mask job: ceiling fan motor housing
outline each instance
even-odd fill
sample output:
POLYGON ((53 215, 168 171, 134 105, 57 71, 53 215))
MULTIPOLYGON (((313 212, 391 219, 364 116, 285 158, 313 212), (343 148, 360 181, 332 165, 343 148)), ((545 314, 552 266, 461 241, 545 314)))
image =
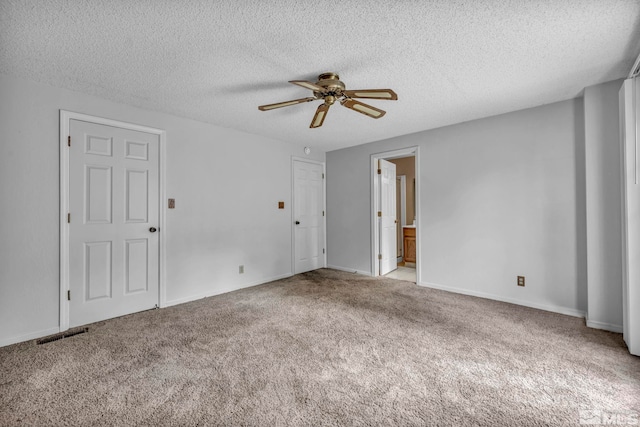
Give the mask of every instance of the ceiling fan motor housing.
POLYGON ((324 88, 324 92, 314 92, 315 96, 320 99, 324 99, 326 104, 331 105, 339 98, 343 96, 342 93, 346 86, 343 82, 339 80, 339 74, 328 72, 319 75, 318 80, 316 84, 324 88))

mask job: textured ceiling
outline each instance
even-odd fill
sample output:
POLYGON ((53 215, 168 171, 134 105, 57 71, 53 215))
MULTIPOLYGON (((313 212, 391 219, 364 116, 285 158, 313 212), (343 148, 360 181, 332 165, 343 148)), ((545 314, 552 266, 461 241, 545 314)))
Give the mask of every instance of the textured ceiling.
POLYGON ((327 151, 576 97, 584 87, 625 76, 640 51, 640 2, 636 0, 532 0, 454 1, 276 0, 272 1, 222 0, 218 1, 0 0, 0 72, 14 75, 148 109, 157 110, 327 151), (391 88, 400 96, 398 101, 365 101, 388 112, 377 121, 337 105, 332 107, 321 129, 308 129, 318 101, 265 112, 259 111, 256 106, 310 96, 311 91, 289 84, 287 80, 315 80, 318 74, 328 71, 338 72, 348 89, 391 88))

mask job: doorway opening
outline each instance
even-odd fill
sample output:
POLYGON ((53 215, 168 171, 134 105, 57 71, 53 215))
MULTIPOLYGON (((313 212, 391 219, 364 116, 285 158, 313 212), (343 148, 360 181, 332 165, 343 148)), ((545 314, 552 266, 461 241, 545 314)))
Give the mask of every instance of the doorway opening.
POLYGON ((419 256, 419 230, 418 226, 419 208, 419 147, 411 147, 371 155, 372 199, 372 275, 389 277, 418 283, 420 275, 419 256))

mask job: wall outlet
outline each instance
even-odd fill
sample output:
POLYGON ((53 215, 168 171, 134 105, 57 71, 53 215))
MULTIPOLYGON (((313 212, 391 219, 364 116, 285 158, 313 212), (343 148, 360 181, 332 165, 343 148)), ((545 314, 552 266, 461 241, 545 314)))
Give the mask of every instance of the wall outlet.
POLYGON ((244 265, 240 265, 239 268, 239 274, 243 274, 244 272, 244 265))
POLYGON ((517 276, 517 285, 520 286, 524 287, 525 285, 525 277, 523 276, 517 276))

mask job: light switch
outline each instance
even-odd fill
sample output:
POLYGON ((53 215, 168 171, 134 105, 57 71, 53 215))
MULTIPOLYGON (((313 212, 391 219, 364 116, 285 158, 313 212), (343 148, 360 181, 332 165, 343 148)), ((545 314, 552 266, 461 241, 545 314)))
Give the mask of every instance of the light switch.
POLYGON ((174 209, 175 207, 175 199, 171 198, 169 199, 168 200, 168 208, 170 209, 174 209))

